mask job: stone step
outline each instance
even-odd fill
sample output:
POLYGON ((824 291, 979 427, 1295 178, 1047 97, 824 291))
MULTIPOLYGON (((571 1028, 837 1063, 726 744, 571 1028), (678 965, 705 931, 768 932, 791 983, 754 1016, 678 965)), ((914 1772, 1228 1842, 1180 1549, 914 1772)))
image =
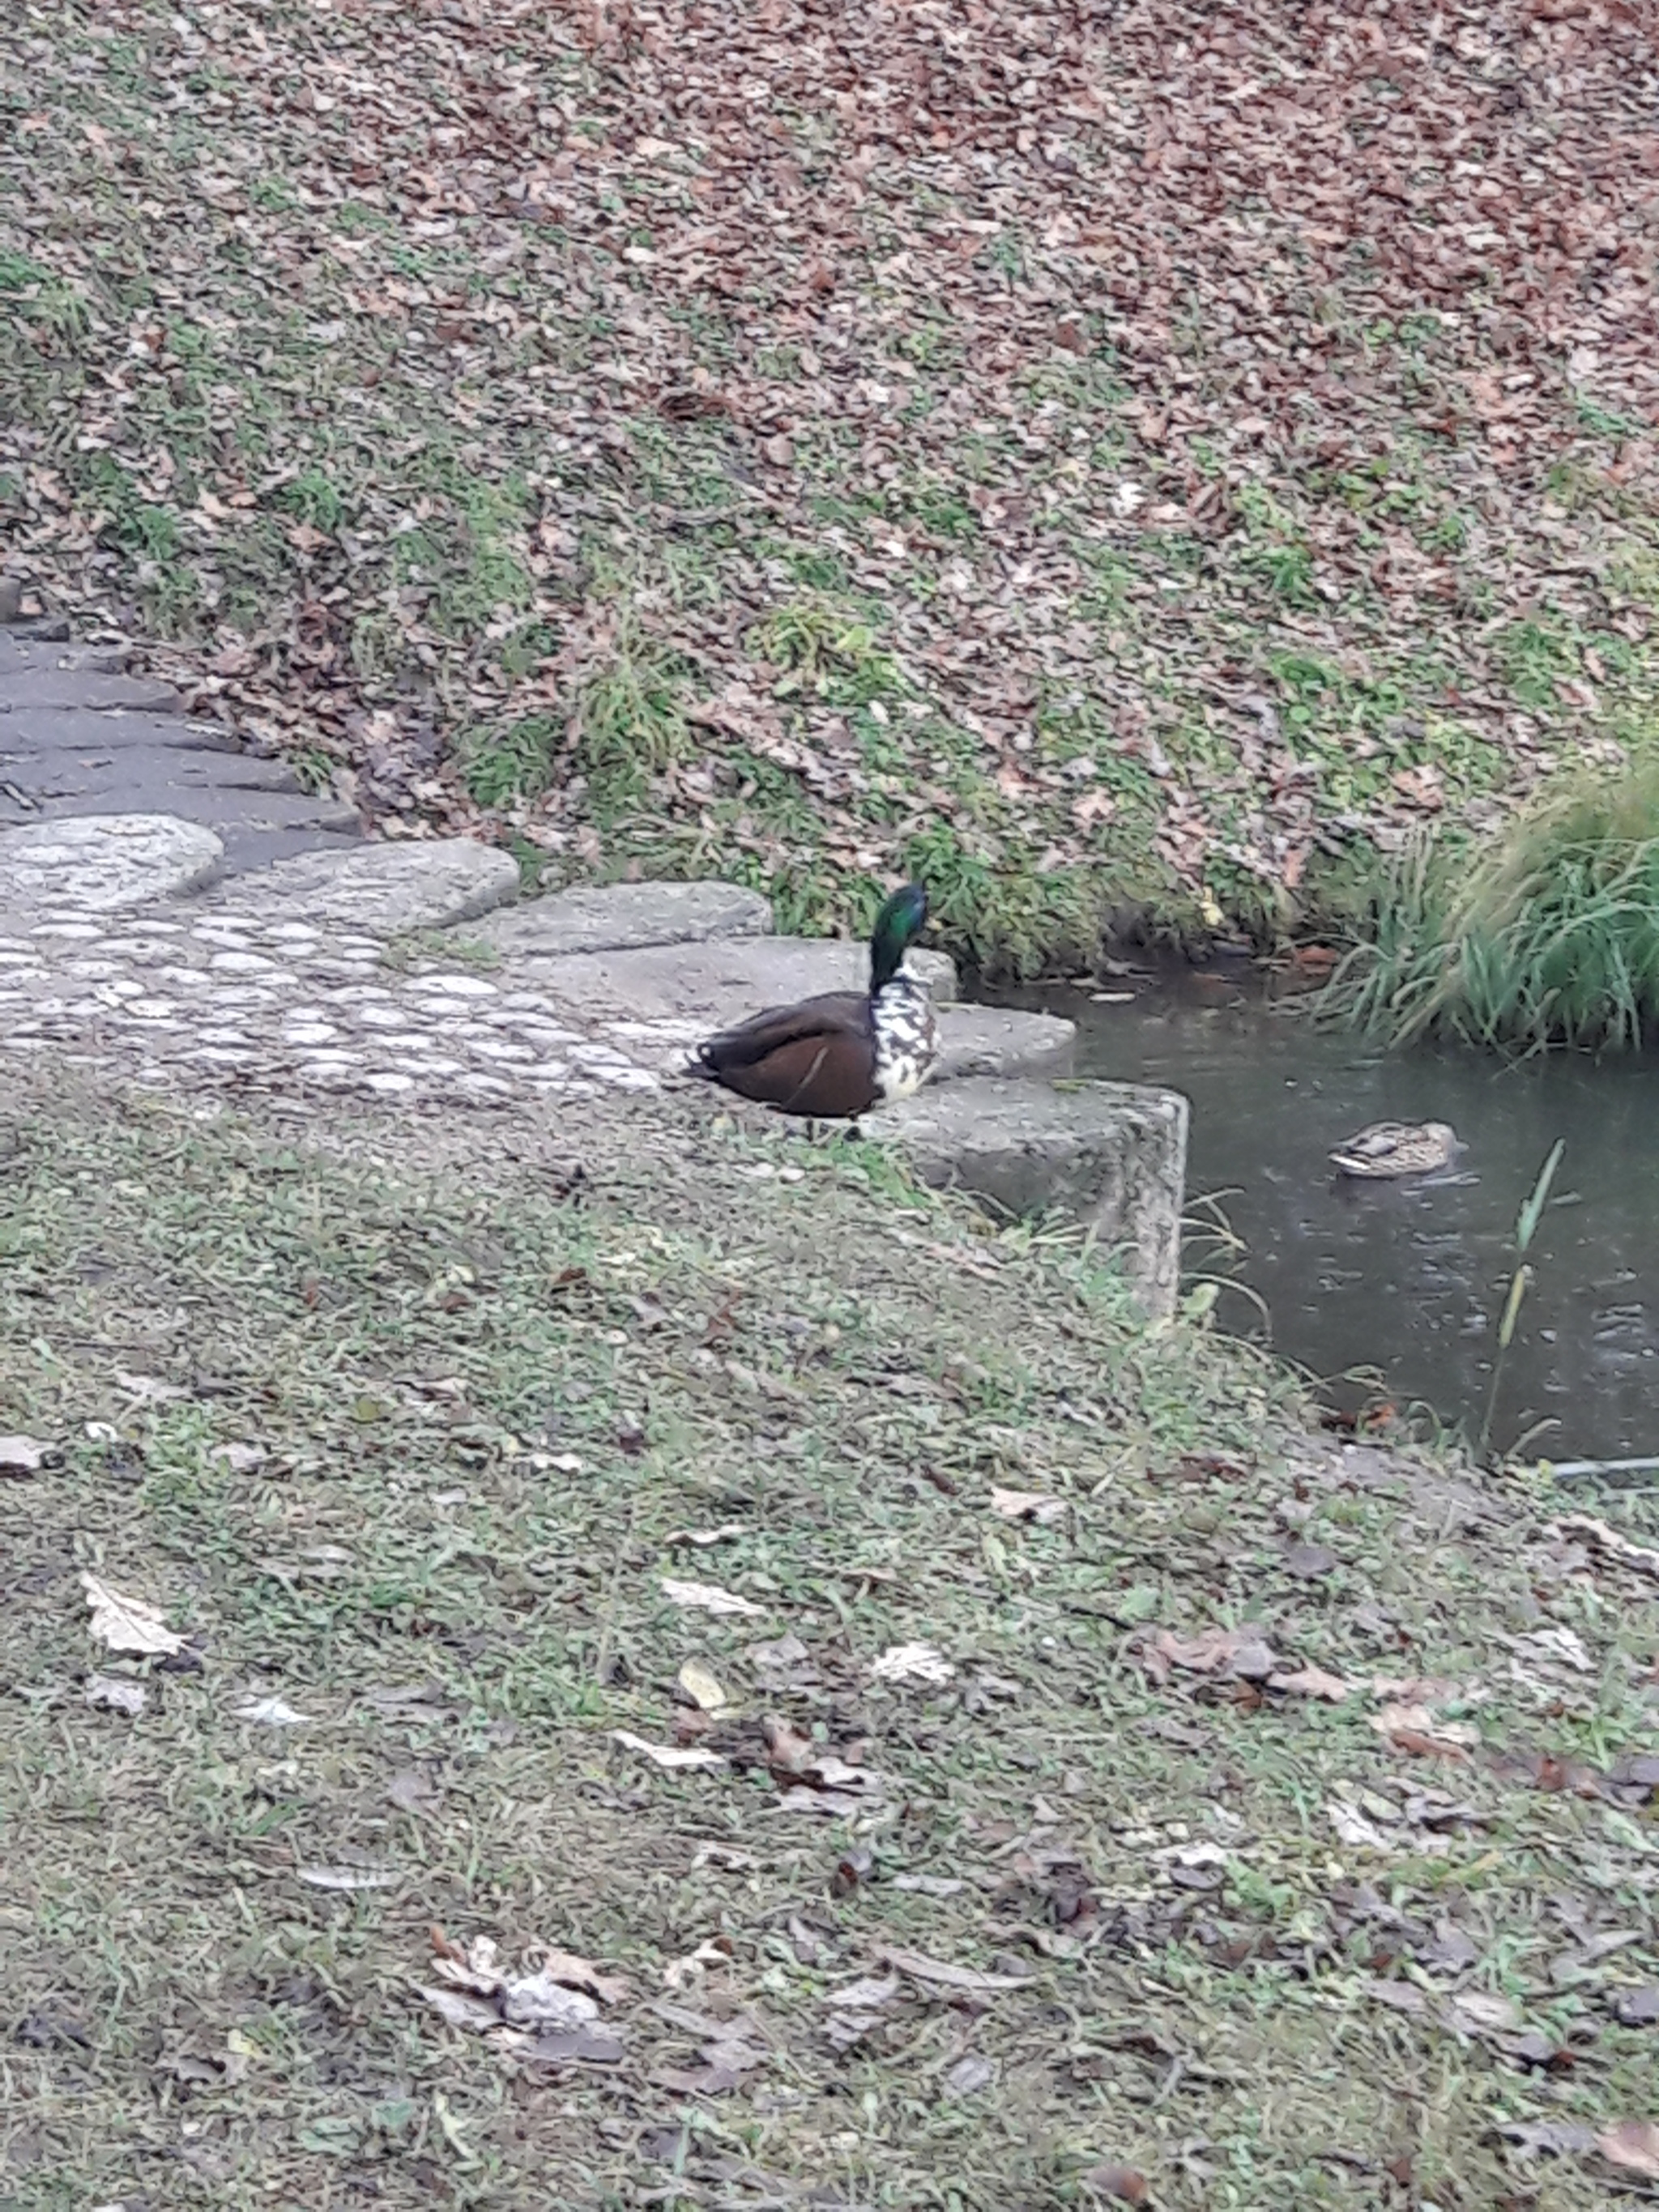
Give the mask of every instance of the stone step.
POLYGON ((79 805, 91 805, 112 792, 140 793, 204 790, 275 792, 308 796, 285 762, 204 747, 198 750, 126 744, 95 750, 81 745, 16 751, 9 744, 6 724, 0 720, 0 785, 22 793, 24 800, 74 800, 79 805))
POLYGON ((963 1006, 939 1009, 940 1053, 932 1080, 936 1083, 983 1078, 1030 1077, 1053 1080, 1070 1077, 1074 1065, 1077 1025, 1066 1018, 1008 1009, 963 1006))
POLYGON ((97 913, 117 913, 186 890, 223 864, 224 845, 209 829, 166 816, 132 813, 122 815, 80 816, 0 833, 0 924, 9 925, 46 908, 72 908, 97 913))
POLYGON ((124 645, 72 644, 64 641, 53 641, 29 633, 0 629, 0 702, 9 698, 9 677, 15 672, 54 669, 88 670, 107 674, 125 673, 131 650, 124 645))
MULTIPOLYGON (((347 831, 360 828, 357 811, 344 803, 292 790, 265 790, 228 781, 197 783, 189 778, 179 763, 165 778, 128 778, 111 773, 64 797, 41 793, 33 805, 26 787, 21 805, 0 790, 0 827, 9 828, 92 814, 165 814, 228 833, 235 830, 347 831)), ((11 781, 9 775, 0 771, 0 785, 11 781)), ((237 766, 250 765, 238 757, 237 766)))
POLYGON ((772 924, 771 903, 759 893, 723 882, 618 884, 606 886, 575 886, 526 902, 493 916, 475 933, 508 956, 528 954, 547 957, 770 934, 772 924))
POLYGON ((218 723, 132 711, 57 710, 31 707, 0 717, 0 746, 21 754, 50 748, 97 753, 125 749, 155 749, 218 753, 249 758, 230 732, 218 723))
MULTIPOLYGON (((866 989, 870 970, 867 946, 845 940, 751 937, 607 951, 544 957, 514 947, 514 971, 555 1000, 572 1018, 587 1023, 617 1022, 676 1025, 689 1036, 707 1034, 746 1018, 763 1009, 826 992, 866 989)), ((954 963, 941 952, 913 952, 910 963, 941 999, 953 996, 957 987, 954 963)))
POLYGON ((869 1116, 863 1125, 868 1136, 901 1149, 923 1182, 934 1188, 959 1188, 1007 1216, 1057 1209, 1085 1225, 1104 1251, 1120 1253, 1126 1280, 1146 1311, 1153 1317, 1170 1314, 1176 1301, 1189 1107, 1181 1094, 1152 1087, 1099 1082, 1071 1082, 1060 1088, 1036 1080, 1006 1081, 975 1078, 928 1086, 915 1098, 869 1116))
POLYGON ((196 911, 214 911, 250 921, 299 921, 385 936, 462 925, 516 897, 520 882, 518 865, 509 853, 471 840, 454 839, 359 843, 349 848, 306 854, 261 869, 226 878, 189 901, 196 911))
POLYGON ((15 665, 0 672, 0 714, 31 710, 102 712, 117 708, 165 714, 179 712, 183 703, 174 687, 157 678, 106 673, 82 665, 54 666, 43 662, 29 666, 15 665))

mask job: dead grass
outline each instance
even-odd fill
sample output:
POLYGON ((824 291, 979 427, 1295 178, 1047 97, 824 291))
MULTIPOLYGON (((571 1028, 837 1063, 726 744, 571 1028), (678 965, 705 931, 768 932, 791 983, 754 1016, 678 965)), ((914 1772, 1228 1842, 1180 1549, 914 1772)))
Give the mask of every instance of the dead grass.
POLYGON ((1641 1782, 1594 1783, 1652 1733, 1653 1586, 1547 1532, 1548 1502, 1514 1486, 1479 1496, 1448 1471, 1299 1438, 1273 1373, 1194 1325, 1137 1333, 1108 1274, 1065 1238, 998 1233, 890 1180, 879 1161, 661 1111, 556 1133, 589 1170, 574 1189, 517 1123, 433 1128, 423 1167, 381 1167, 407 1139, 364 1124, 351 1157, 144 1099, 95 1097, 21 1115, 0 1201, 0 1424, 61 1448, 61 1463, 4 1486, 1 2203, 8 2207, 544 2206, 1039 2208, 1091 2201, 1090 2168, 1127 2160, 1164 2207, 1610 2205, 1611 2169, 1506 2148, 1502 2125, 1600 2126, 1650 2110, 1653 2031, 1618 2021, 1653 1980, 1654 1839, 1641 1782), (542 2063, 446 2025, 421 1999, 435 1923, 454 1942, 560 1946, 629 1978, 603 2015, 625 2054, 613 2066, 542 2063), (91 1642, 80 1570, 155 1604, 190 1642, 178 1661, 121 1661, 91 1642), (1233 1626, 1352 1686, 1340 1704, 1203 1668, 1202 1632, 1233 1626), (690 1741, 727 1765, 665 1773, 611 1735, 675 1742, 677 1669, 699 1657, 732 1705, 690 1741), (787 1772, 832 1755, 873 1777, 845 1818, 786 1809, 787 1772), (859 2043, 836 2051, 825 1993, 866 1977, 894 1983, 859 2043), (1389 1739, 1375 1728, 1382 1675, 1443 1678, 1389 1739), (921 1642, 954 1669, 941 1685, 872 1678, 880 1654, 921 1642), (720 1586, 758 1610, 724 1618, 668 1602, 664 1576, 720 1586), (890 1950, 1015 1980, 975 1990, 884 1962, 890 1950), (143 1685, 137 1718, 86 1703, 92 1672, 143 1685), (1001 1518, 993 1486, 1060 1501, 1049 1524, 1001 1518), (702 2051, 738 2039, 756 2063, 701 2090, 702 2051), (304 1878, 318 1868, 383 1873, 386 1887, 330 1892, 304 1878), (807 1656, 768 1668, 750 1649, 793 1635, 807 1656), (271 1698, 307 1718, 284 1727, 238 1715, 271 1698))

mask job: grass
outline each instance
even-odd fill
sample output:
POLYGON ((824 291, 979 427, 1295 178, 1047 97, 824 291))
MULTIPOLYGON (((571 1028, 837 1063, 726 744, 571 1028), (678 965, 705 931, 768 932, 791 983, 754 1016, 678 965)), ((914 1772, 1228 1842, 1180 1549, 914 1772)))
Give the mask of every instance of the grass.
POLYGON ((1561 779, 1506 828, 1490 852, 1473 860, 1419 843, 1387 877, 1364 922, 1363 941, 1334 973, 1326 997, 1327 1011, 1397 1045, 1434 1034, 1505 1051, 1564 1046, 1636 1049, 1659 1035, 1659 761, 1649 755, 1621 772, 1581 771, 1561 779))
POLYGON ((1656 1975, 1643 1796, 1528 1787, 1522 1746, 1603 1769, 1651 1738, 1651 1611, 1604 1561, 1575 1567, 1547 1533, 1547 1498, 1515 1482, 1475 1492, 1451 1470, 1306 1439, 1275 1371, 1191 1320, 1139 1328, 1103 1260, 1059 1232, 1002 1231, 906 1187, 884 1158, 659 1108, 558 1129, 586 1181, 516 1120, 334 1130, 331 1152, 244 1121, 46 1085, 8 1099, 0 1237, 0 1425, 58 1447, 58 1463, 9 1486, 1 1648, 7 2099, 0 2128, 0 2203, 32 2212, 141 2199, 154 2206, 881 2206, 991 2212, 1095 2202, 1081 2177, 1103 2160, 1142 2168, 1161 2207, 1612 2205, 1601 2168, 1516 2151, 1504 2128, 1640 2117, 1650 2109, 1652 2031, 1618 2024, 1620 1996, 1656 1975), (422 2002, 434 1923, 456 1943, 492 1936, 511 1963, 550 1942, 629 1977, 604 2014, 624 2046, 615 2066, 540 2064, 445 2024, 422 2002), (1241 1624, 1356 1686, 1339 1704, 1149 1663, 1146 1638, 1241 1624), (844 1817, 783 1810, 759 1725, 768 1714, 883 1784, 844 1817), (155 1605, 190 1644, 179 1662, 113 1658, 88 1637, 81 1570, 155 1605), (1415 1674, 1482 1742, 1413 1757, 1377 1731, 1373 1675, 1415 1674), (699 2051, 738 2014, 756 2061, 729 2089, 699 2086, 699 2051), (666 1773, 611 1739, 675 1740, 676 1727, 727 1765, 666 1773), (837 2050, 828 1992, 885 1979, 860 2040, 837 2050), (955 1671, 936 1685, 873 1677, 878 1654, 929 1644, 955 1671), (663 1576, 717 1584, 757 1610, 734 1620, 668 1603, 663 1576), (883 1963, 892 1949, 1012 1979, 976 1992, 883 1963), (730 1703, 700 1734, 674 1683, 696 1658, 730 1703), (93 1671, 148 1692, 136 1719, 86 1702, 93 1671), (1002 1518, 994 1486, 1056 1500, 1051 1522, 1002 1518), (387 1887, 331 1892, 302 1877, 317 1868, 380 1873, 387 1887), (279 1727, 239 1710, 274 1697, 307 1719, 279 1727), (793 1634, 806 1656, 770 1663, 750 1648, 793 1634), (1564 1665, 1547 1638, 1571 1632, 1587 1669, 1564 1665))

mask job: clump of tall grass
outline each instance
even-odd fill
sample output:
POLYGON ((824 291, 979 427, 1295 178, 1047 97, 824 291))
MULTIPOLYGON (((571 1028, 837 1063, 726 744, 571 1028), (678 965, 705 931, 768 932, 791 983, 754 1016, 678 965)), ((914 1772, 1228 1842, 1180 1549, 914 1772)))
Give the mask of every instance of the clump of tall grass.
POLYGON ((1449 854, 1420 842, 1401 856, 1373 894, 1360 942, 1341 963, 1322 999, 1322 1012, 1397 1045, 1433 1035, 1506 1051, 1565 1045, 1626 1049, 1659 1041, 1659 757, 1613 774, 1575 772, 1519 814, 1485 854, 1449 854))

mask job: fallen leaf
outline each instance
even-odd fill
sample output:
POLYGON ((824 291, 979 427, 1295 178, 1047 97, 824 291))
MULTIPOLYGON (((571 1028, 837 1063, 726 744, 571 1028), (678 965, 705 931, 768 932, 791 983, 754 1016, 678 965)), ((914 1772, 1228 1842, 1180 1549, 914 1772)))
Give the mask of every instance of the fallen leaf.
POLYGON ((819 2000, 823 2004, 847 2013, 872 2012, 890 2002, 902 1986, 896 1974, 884 1978, 866 1977, 853 1983, 824 1993, 819 2000))
POLYGON ((582 2029, 544 2034, 518 2053, 520 2058, 550 2063, 564 2063, 574 2061, 603 2064, 617 2064, 625 2055, 625 2045, 613 2031, 589 2027, 582 2029))
POLYGON ((147 1692, 143 1684, 126 1679, 108 1677, 94 1674, 88 1678, 83 1689, 84 1700, 89 1706, 118 1711, 132 1717, 137 1717, 143 1710, 147 1701, 147 1692))
POLYGON ((56 1460, 58 1455, 40 1440, 23 1435, 0 1436, 0 1477, 25 1478, 37 1474, 56 1460))
POLYGON ((994 1511, 1005 1519, 1031 1522, 1040 1525, 1050 1524, 1064 1519, 1066 1510, 1065 1501, 1048 1495, 994 1486, 990 1493, 990 1502, 994 1511))
POLYGON ((258 1444, 246 1442, 230 1442, 214 1448, 209 1454, 210 1460, 222 1462, 234 1474, 246 1472, 263 1462, 268 1455, 264 1448, 258 1444))
POLYGON ((453 2027, 479 2032, 501 2026, 501 2015, 495 2003, 448 1989, 419 1985, 418 1994, 453 2027))
POLYGON ((725 1689, 713 1673, 703 1662, 694 1658, 683 1662, 676 1677, 680 1687, 703 1712, 718 1713, 726 1709, 730 1702, 725 1689))
POLYGON ((1449 1999, 1445 2010, 1449 2022, 1468 2033, 1492 2033, 1513 2030, 1519 2026, 1520 2015, 1517 2007, 1508 1998, 1480 1991, 1460 1991, 1449 1999))
POLYGON ((896 1971, 925 1984, 970 1991, 989 1993, 1024 1987, 1030 1979, 1030 1976, 991 1973, 936 1960, 908 1949, 885 1948, 879 1954, 896 1971))
POLYGON ((939 1898, 958 1895, 967 1885, 961 1878, 936 1876, 924 1874, 902 1873, 893 1876, 892 1886, 895 1889, 939 1898))
POLYGON ((185 1398, 190 1395, 184 1388, 154 1377, 132 1374, 116 1370, 115 1381, 135 1403, 154 1405, 176 1401, 185 1398))
POLYGON ((1393 1847, 1387 1835, 1352 1807, 1337 1799, 1326 1805, 1327 1816, 1340 1841, 1352 1847, 1388 1850, 1393 1847))
POLYGON ((1604 1520, 1584 1515, 1565 1516, 1552 1525, 1551 1533, 1575 1534, 1583 1537, 1596 1549, 1646 1575, 1659 1577, 1659 1548, 1640 1545, 1613 1528, 1604 1520))
POLYGON ((1438 1756, 1463 1759, 1480 1740, 1479 1729, 1471 1723, 1438 1718, 1424 1705, 1389 1704, 1370 1718, 1370 1726, 1400 1749, 1415 1756, 1438 1756))
POLYGON ((1347 1682, 1317 1668, 1310 1667, 1288 1674, 1274 1674, 1268 1677, 1268 1686, 1285 1692, 1338 1703, 1344 1701, 1351 1693, 1351 1686, 1347 1682))
POLYGON ((431 1775, 421 1767, 401 1769, 392 1778, 386 1789, 386 1798, 395 1808, 413 1816, 429 1814, 439 1808, 443 1801, 443 1793, 431 1775))
POLYGON ((1659 2124, 1650 2120, 1623 2121, 1596 2137, 1596 2148, 1606 2160, 1624 2170, 1638 2173, 1650 2179, 1659 2179, 1659 2124))
POLYGON ((1501 2124, 1497 2131, 1502 2138, 1522 2150, 1556 2155, 1582 2155, 1596 2148, 1596 2130, 1584 2124, 1562 2121, 1525 2121, 1501 2124))
POLYGON ((1647 1985, 1643 1987, 1619 1991, 1613 2000, 1613 2014, 1622 2026, 1633 2027, 1659 2026, 1659 1986, 1647 1985))
POLYGON ((500 2005, 501 2017, 508 2025, 530 2028, 540 2032, 562 2033, 581 2031, 599 2016, 596 2000, 584 1990, 570 1988, 544 1968, 538 1972, 507 1982, 501 1990, 500 2005))
POLYGON ((1080 2176, 1081 2184, 1098 2196, 1130 2205, 1145 2205, 1148 2201, 1148 2185, 1143 2174, 1137 2169, 1121 2164, 1103 2164, 1090 2169, 1080 2176))
POLYGON ((388 1870, 341 1865, 336 1866, 318 1865, 298 1869, 299 1879, 308 1886, 329 1891, 352 1892, 397 1887, 400 1876, 388 1870))
POLYGON ((556 1949, 548 1949, 540 1955, 540 1972, 568 1987, 583 1990, 605 2006, 625 1999, 631 1986, 625 1975, 606 1972, 585 1958, 556 1949))
POLYGON ((235 1717, 258 1724, 279 1728, 311 1724, 311 1717, 295 1710, 279 1698, 268 1698, 246 1703, 235 1708, 235 1717))
POLYGON ((654 1744, 627 1730, 611 1730, 611 1740, 645 1757, 665 1770, 723 1769, 729 1764, 722 1755, 701 1747, 686 1747, 654 1744))
POLYGON ((687 1608, 706 1610, 714 1614, 764 1618, 765 1608, 744 1597, 715 1586, 663 1577, 659 1586, 672 1604, 687 1608))
POLYGON ((1324 1546, 1305 1542, 1299 1542, 1291 1546, 1285 1553, 1283 1563, 1287 1572, 1299 1578, 1310 1579, 1321 1577, 1333 1571, 1338 1564, 1337 1555, 1324 1546))
POLYGON ((183 1650, 185 1638, 166 1626, 161 1613, 143 1601, 125 1596, 88 1571, 82 1571, 79 1577, 91 1610, 90 1632, 111 1650, 150 1655, 173 1655, 183 1650))
POLYGON ((944 2078, 945 2085, 953 2095, 960 2097, 976 2094, 991 2085, 996 2078, 998 2069, 994 2062, 981 2055, 970 2053, 963 2057, 948 2069, 944 2078))
POLYGON ((873 1662, 869 1671, 873 1680, 893 1682, 920 1681, 936 1686, 947 1682, 956 1675, 956 1668, 934 1647, 919 1642, 890 1648, 873 1662))
POLYGON ((1228 1629, 1214 1627, 1202 1631, 1196 1638, 1182 1638, 1163 1628, 1157 1631, 1141 1655, 1188 1672, 1234 1676, 1252 1680, 1267 1679, 1280 1668, 1280 1661, 1258 1629, 1243 1626, 1228 1629))

